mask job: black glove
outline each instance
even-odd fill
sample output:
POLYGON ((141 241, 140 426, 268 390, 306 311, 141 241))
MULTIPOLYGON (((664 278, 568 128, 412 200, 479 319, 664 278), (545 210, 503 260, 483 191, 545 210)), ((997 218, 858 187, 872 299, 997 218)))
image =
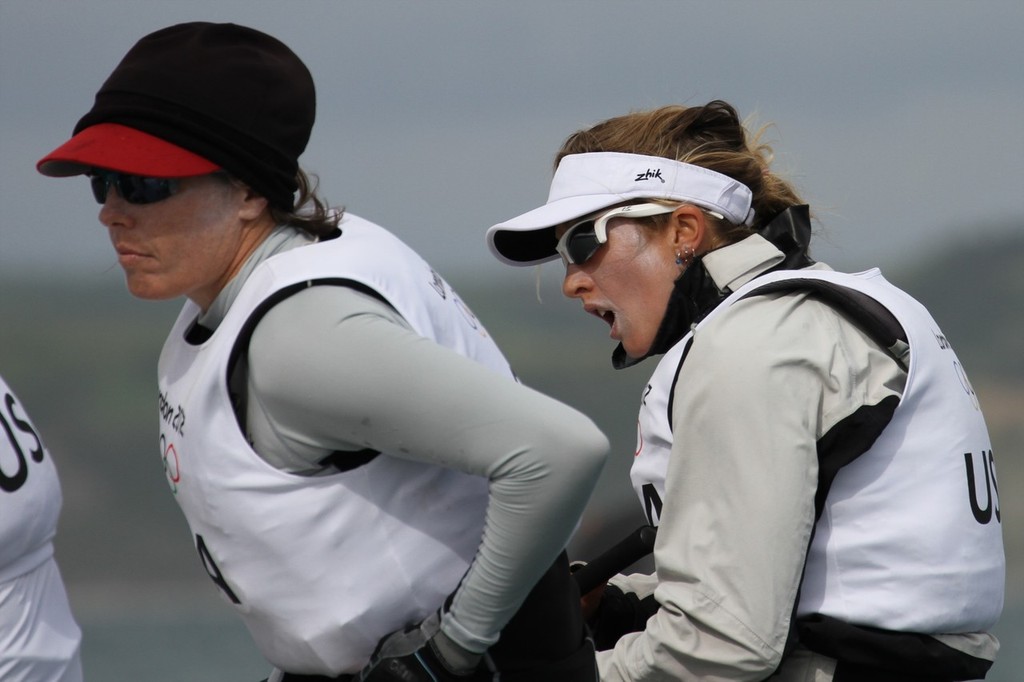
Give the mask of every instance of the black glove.
MULTIPOLYGON (((446 637, 440 630, 440 613, 435 613, 420 623, 390 634, 382 639, 369 662, 355 678, 355 682, 490 682, 494 676, 481 664, 482 658, 465 652, 473 661, 465 666, 457 666, 445 659, 438 646, 439 639, 446 637)), ((448 640, 447 648, 456 646, 448 640)))
POLYGON ((619 638, 628 633, 643 631, 649 618, 657 612, 660 606, 652 595, 641 600, 634 593, 625 593, 615 585, 607 585, 602 596, 598 609, 588 624, 591 628, 596 650, 601 651, 612 649, 619 638))

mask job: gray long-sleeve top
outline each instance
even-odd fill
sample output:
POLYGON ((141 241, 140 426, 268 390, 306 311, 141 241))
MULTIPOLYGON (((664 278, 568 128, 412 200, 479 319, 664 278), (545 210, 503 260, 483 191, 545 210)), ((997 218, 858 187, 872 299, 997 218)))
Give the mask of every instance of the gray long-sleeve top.
MULTIPOLYGON (((608 440, 584 414, 416 334, 394 309, 374 297, 343 286, 311 287, 276 304, 257 325, 250 341, 245 391, 247 429, 254 449, 269 463, 286 471, 314 476, 325 471, 320 459, 335 451, 379 450, 489 478, 490 498, 481 547, 441 624, 445 634, 468 651, 481 652, 494 642, 536 581, 566 544, 598 478, 608 449, 608 440), (302 353, 284 352, 300 346, 302 353)), ((278 228, 265 240, 200 319, 202 326, 216 328, 253 268, 273 254, 308 244, 310 239, 290 228, 278 228)))

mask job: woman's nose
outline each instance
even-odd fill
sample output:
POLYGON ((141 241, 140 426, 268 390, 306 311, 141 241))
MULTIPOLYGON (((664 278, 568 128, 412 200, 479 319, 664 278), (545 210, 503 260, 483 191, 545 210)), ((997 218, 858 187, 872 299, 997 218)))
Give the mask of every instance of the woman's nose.
POLYGON ((566 272, 562 286, 563 295, 569 298, 578 298, 585 292, 590 289, 592 282, 591 278, 577 265, 573 264, 566 265, 566 272))
POLYGON ((126 225, 130 220, 129 213, 123 209, 127 204, 113 188, 109 188, 106 198, 100 209, 98 216, 99 222, 106 227, 110 228, 116 225, 126 225))

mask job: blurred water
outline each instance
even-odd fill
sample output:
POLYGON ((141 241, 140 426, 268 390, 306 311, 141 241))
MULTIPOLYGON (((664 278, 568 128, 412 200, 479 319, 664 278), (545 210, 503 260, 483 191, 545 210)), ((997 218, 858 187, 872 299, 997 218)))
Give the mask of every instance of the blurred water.
POLYGON ((1019 602, 1004 611, 1004 616, 995 630, 996 635, 1000 638, 1001 646, 1000 655, 986 680, 993 682, 1021 682, 1024 678, 1024 603, 1019 602))
POLYGON ((83 636, 82 659, 86 682, 258 682, 268 676, 271 668, 262 658, 239 619, 227 611, 224 618, 208 617, 189 619, 180 617, 160 618, 128 618, 123 620, 104 618, 96 622, 82 622, 83 636))
MULTIPOLYGON (((83 663, 87 682, 258 682, 267 676, 270 669, 253 645, 240 621, 225 609, 224 618, 207 615, 197 619, 179 617, 153 617, 118 620, 107 618, 92 622, 84 621, 83 663)), ((996 631, 1003 643, 1000 658, 987 677, 987 682, 1020 682, 1024 677, 1024 602, 1008 610, 996 631)))

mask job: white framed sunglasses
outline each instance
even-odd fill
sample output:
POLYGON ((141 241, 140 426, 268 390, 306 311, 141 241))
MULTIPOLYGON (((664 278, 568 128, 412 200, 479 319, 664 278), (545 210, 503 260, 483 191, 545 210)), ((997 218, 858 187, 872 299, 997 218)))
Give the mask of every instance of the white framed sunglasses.
MULTIPOLYGON (((607 222, 613 218, 620 216, 629 216, 637 218, 648 217, 672 212, 684 204, 666 205, 661 203, 647 202, 649 203, 630 204, 614 208, 598 216, 579 221, 566 230, 558 241, 555 250, 561 257, 564 265, 586 263, 607 241, 607 222)), ((725 217, 714 211, 703 209, 701 210, 722 221, 725 217)))
POLYGON ((607 242, 607 222, 613 218, 621 216, 629 216, 639 218, 669 213, 677 209, 678 205, 671 206, 660 203, 642 203, 619 206, 597 216, 581 220, 570 227, 559 239, 555 248, 565 265, 585 263, 607 242))

